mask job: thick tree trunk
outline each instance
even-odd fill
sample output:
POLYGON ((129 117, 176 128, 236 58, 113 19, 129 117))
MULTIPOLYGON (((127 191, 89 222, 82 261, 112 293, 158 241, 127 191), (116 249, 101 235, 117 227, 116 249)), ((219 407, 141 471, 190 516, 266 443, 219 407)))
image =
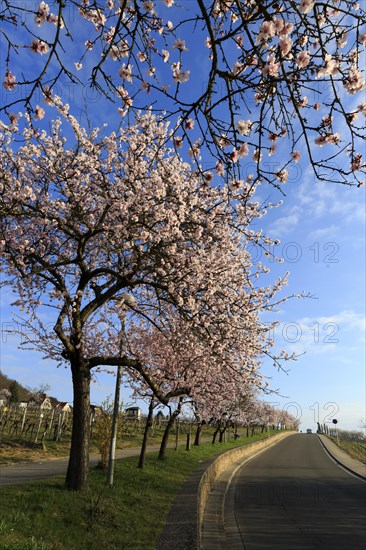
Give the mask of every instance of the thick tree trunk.
POLYGON ((153 423, 154 400, 154 396, 152 398, 149 405, 148 416, 146 421, 143 439, 137 468, 144 468, 145 457, 147 444, 149 431, 153 423))
POLYGON ((73 408, 73 421, 70 453, 68 467, 66 477, 66 485, 68 489, 78 491, 85 491, 88 487, 89 461, 90 429, 90 370, 77 364, 72 366, 72 374, 74 395, 73 408))
POLYGON ((219 430, 220 433, 219 440, 220 443, 223 443, 225 439, 225 435, 227 428, 227 426, 223 427, 225 428, 219 430))
POLYGON ((219 433, 220 429, 220 427, 217 427, 213 435, 212 444, 214 444, 216 440, 217 434, 219 433))
POLYGON ((177 418, 181 411, 182 402, 180 398, 179 403, 177 409, 171 415, 169 419, 165 430, 163 436, 159 452, 158 458, 160 459, 164 459, 165 457, 166 450, 169 436, 170 432, 176 418, 177 418))
POLYGON ((197 424, 197 427, 195 435, 194 446, 199 446, 200 442, 200 438, 202 430, 202 422, 199 422, 198 426, 197 424))

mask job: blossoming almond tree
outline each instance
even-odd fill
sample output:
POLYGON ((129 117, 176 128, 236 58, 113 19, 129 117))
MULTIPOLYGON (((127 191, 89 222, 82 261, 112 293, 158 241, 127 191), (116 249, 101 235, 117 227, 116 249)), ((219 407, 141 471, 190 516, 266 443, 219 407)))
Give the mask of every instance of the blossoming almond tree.
POLYGON ((174 0, 59 0, 49 6, 45 1, 25 4, 12 0, 3 0, 0 12, 1 26, 0 43, 3 54, 3 99, 1 107, 11 119, 14 109, 25 106, 35 118, 42 116, 41 97, 49 98, 53 90, 69 95, 71 103, 79 104, 83 99, 90 105, 89 94, 82 89, 91 85, 99 94, 90 96, 100 104, 104 96, 106 106, 114 102, 122 117, 153 104, 155 110, 173 121, 175 147, 182 148, 199 164, 201 154, 211 153, 216 171, 228 179, 240 170, 240 162, 251 160, 251 177, 282 184, 288 178, 291 163, 296 163, 304 152, 319 178, 359 185, 363 182, 366 161, 362 158, 366 107, 362 92, 365 88, 363 69, 365 61, 366 27, 364 3, 351 0, 277 0, 191 0, 185 3, 174 0))
POLYGON ((232 182, 230 187, 210 186, 204 176, 182 161, 174 151, 165 148, 169 133, 167 124, 149 113, 141 115, 135 124, 119 132, 106 135, 99 130, 85 131, 58 98, 53 98, 61 117, 53 122, 50 132, 38 128, 28 115, 8 125, 2 124, 0 131, 0 209, 1 269, 4 274, 3 284, 10 285, 18 296, 15 305, 24 310, 29 330, 25 335, 30 345, 44 352, 45 356, 71 365, 74 393, 73 431, 69 465, 66 481, 69 488, 80 490, 87 487, 89 443, 89 400, 91 371, 100 366, 124 366, 136 369, 163 403, 171 396, 188 392, 184 386, 162 391, 140 357, 132 357, 124 349, 124 325, 129 322, 130 313, 126 309, 153 323, 164 315, 164 305, 168 304, 203 335, 209 334, 213 351, 223 358, 231 352, 246 354, 249 362, 259 353, 252 335, 259 333, 258 312, 266 308, 286 281, 285 277, 266 287, 259 286, 258 280, 267 271, 263 265, 252 266, 248 246, 269 247, 274 243, 249 225, 264 214, 261 207, 251 199, 255 189, 241 180, 232 182), (118 320, 119 330, 111 330, 118 320))
MULTIPOLYGON (((217 292, 215 297, 216 313, 211 305, 209 315, 200 323, 196 323, 194 319, 186 320, 178 316, 171 307, 165 307, 153 323, 140 320, 138 324, 131 323, 127 337, 128 349, 131 356, 144 364, 164 395, 172 397, 171 401, 177 405, 171 418, 179 414, 184 404, 192 404, 197 418, 220 423, 225 415, 226 421, 238 416, 242 400, 258 391, 270 392, 268 386, 260 372, 260 362, 265 354, 272 355, 277 367, 280 359, 290 359, 284 352, 281 358, 272 352, 273 343, 268 336, 272 324, 264 324, 260 319, 260 313, 273 308, 272 288, 263 294, 259 306, 258 299, 261 289, 255 289, 230 275, 230 270, 225 269, 221 271, 226 281, 220 281, 218 288, 224 287, 225 303, 220 304, 220 296, 217 292), (219 313, 225 308, 226 319, 219 313), (230 296, 230 291, 235 285, 235 291, 230 296), (180 395, 179 401, 174 397, 180 395)), ((146 382, 135 369, 127 369, 131 375, 130 384, 134 389, 136 397, 141 399, 147 392, 146 382)), ((167 441, 165 436, 159 453, 163 455, 167 441)), ((228 261, 240 269, 240 264, 228 257, 228 261)))

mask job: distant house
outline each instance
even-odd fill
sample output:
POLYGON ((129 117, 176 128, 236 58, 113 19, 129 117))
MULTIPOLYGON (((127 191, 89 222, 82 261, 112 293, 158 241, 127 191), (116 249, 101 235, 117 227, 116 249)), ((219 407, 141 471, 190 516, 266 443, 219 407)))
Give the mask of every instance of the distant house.
POLYGON ((141 417, 141 409, 138 407, 130 407, 125 410, 125 414, 127 418, 138 419, 138 421, 141 417))
POLYGON ((56 409, 57 409, 62 412, 72 413, 72 406, 67 402, 58 402, 56 405, 56 409))
POLYGON ((92 404, 90 406, 90 411, 91 421, 94 421, 96 417, 103 415, 103 410, 100 406, 92 404))
POLYGON ((53 407, 51 400, 51 398, 45 394, 42 394, 38 396, 32 396, 27 402, 29 406, 36 406, 40 407, 41 410, 51 410, 53 407))

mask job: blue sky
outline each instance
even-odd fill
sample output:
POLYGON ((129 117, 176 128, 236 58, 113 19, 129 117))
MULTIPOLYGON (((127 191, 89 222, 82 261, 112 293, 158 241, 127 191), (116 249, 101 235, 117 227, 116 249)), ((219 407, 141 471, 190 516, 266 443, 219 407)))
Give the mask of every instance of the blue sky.
MULTIPOLYGON (((274 334, 276 347, 300 354, 297 361, 283 366, 288 372, 277 372, 267 360, 263 365, 263 372, 270 378, 270 387, 279 392, 265 398, 280 408, 286 408, 301 421, 301 429, 316 428, 316 421, 329 422, 336 417, 340 429, 360 429, 361 418, 366 420, 365 339, 365 190, 316 181, 304 155, 301 162, 290 170, 289 180, 284 187, 286 195, 282 206, 269 212, 261 221, 264 229, 272 238, 282 240, 275 252, 286 260, 283 264, 269 263, 275 276, 290 270, 289 284, 285 293, 310 293, 313 298, 285 302, 273 317, 281 321, 274 334)), ((3 288, 0 295, 1 313, 1 328, 0 367, 3 373, 29 387, 50 384, 50 394, 65 402, 73 400, 70 369, 58 368, 52 362, 43 360, 39 353, 18 350, 19 337, 6 334, 11 322, 11 303, 16 297, 3 288)), ((88 89, 73 96, 69 87, 57 91, 74 106, 73 100, 77 99, 77 109, 82 110, 86 101, 90 110, 89 116, 98 124, 115 119, 113 105, 100 110, 98 97, 88 89), (98 117, 103 112, 103 120, 98 117)), ((99 403, 114 392, 114 377, 100 373, 92 385, 92 402, 99 403)), ((275 201, 280 198, 279 192, 268 186, 259 190, 260 198, 275 201)), ((206 51, 196 52, 195 69, 201 71, 208 56, 206 51)), ((42 61, 29 52, 18 61, 19 71, 30 61, 42 61)), ((131 401, 128 389, 123 389, 123 398, 126 404, 131 401)), ((2 88, 2 99, 6 100, 9 94, 2 88)), ((365 99, 357 95, 356 104, 365 99)))
POLYGON ((336 418, 341 429, 358 429, 361 419, 365 419, 365 197, 364 191, 316 182, 310 171, 305 169, 300 178, 287 186, 288 194, 282 207, 276 211, 273 220, 267 220, 269 233, 279 237, 282 241, 278 248, 283 251, 285 263, 280 265, 290 271, 288 291, 311 293, 313 298, 286 302, 276 314, 281 323, 275 331, 275 343, 299 355, 298 360, 290 365, 288 375, 276 372, 269 366, 265 365, 265 372, 272 377, 271 384, 272 389, 279 388, 282 398, 273 396, 273 402, 287 408, 299 417, 303 427, 316 428, 316 421, 326 422, 336 418))

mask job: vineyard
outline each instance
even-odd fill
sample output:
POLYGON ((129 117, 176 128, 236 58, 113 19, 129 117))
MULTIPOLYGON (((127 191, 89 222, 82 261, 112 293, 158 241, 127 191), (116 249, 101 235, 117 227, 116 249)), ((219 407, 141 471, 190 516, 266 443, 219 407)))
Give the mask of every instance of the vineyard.
MULTIPOLYGON (((58 407, 43 408, 39 405, 15 404, 0 407, 0 464, 15 460, 35 460, 60 456, 68 454, 71 439, 72 423, 72 410, 62 410, 58 407)), ((184 417, 175 419, 173 423, 169 422, 169 418, 158 412, 150 422, 148 440, 150 445, 160 445, 169 424, 171 442, 175 447, 184 443, 188 449, 192 443, 198 444, 200 438, 221 442, 233 440, 243 436, 252 436, 265 430, 265 425, 238 426, 232 423, 226 423, 220 426, 207 424, 203 425, 191 419, 184 417)), ((100 453, 101 459, 101 464, 105 464, 108 456, 111 433, 112 416, 110 405, 105 408, 92 406, 90 421, 91 443, 91 451, 100 453)), ((128 410, 120 410, 118 422, 118 431, 117 448, 124 448, 141 445, 146 427, 147 417, 143 415, 131 416, 128 410)))

